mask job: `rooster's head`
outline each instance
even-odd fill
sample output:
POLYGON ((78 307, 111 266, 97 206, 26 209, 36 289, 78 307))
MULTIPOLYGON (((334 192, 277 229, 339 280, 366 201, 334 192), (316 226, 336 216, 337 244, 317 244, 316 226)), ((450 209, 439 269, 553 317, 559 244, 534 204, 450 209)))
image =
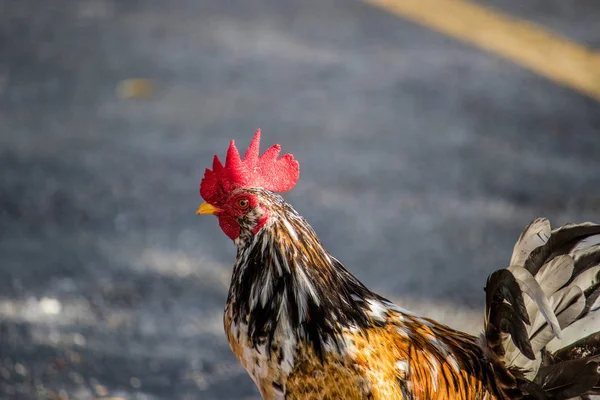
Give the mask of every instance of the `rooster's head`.
POLYGON ((288 191, 294 187, 299 177, 299 165, 291 154, 286 154, 279 158, 280 146, 276 143, 259 156, 260 134, 260 128, 255 134, 245 155, 241 158, 233 140, 230 143, 224 167, 216 154, 214 158, 212 170, 207 169, 200 185, 200 195, 206 201, 197 209, 197 214, 215 214, 219 220, 219 224, 225 234, 233 240, 237 239, 244 230, 254 235, 268 222, 270 197, 268 193, 288 191))

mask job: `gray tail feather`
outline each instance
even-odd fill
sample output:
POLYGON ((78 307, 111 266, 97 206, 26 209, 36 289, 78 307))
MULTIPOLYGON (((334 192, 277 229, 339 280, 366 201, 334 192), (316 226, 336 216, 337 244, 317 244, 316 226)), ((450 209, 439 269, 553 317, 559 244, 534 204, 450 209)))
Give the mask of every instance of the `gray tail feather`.
POLYGON ((600 395, 600 377, 598 368, 600 364, 600 225, 591 223, 571 224, 552 230, 547 219, 537 219, 528 225, 515 245, 510 265, 506 270, 512 277, 498 271, 490 276, 486 290, 486 323, 484 335, 489 348, 494 354, 503 358, 505 365, 514 371, 522 371, 533 384, 528 398, 573 399, 588 399, 593 395, 600 395), (514 278, 524 296, 515 289, 514 278), (534 385, 544 390, 535 394, 534 385))

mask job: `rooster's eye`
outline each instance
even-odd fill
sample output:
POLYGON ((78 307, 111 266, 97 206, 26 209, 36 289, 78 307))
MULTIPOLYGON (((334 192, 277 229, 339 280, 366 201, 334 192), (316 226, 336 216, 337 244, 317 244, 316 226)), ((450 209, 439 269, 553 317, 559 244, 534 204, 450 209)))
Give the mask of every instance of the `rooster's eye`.
POLYGON ((243 209, 247 208, 249 205, 249 201, 246 199, 242 199, 238 200, 238 206, 243 209))

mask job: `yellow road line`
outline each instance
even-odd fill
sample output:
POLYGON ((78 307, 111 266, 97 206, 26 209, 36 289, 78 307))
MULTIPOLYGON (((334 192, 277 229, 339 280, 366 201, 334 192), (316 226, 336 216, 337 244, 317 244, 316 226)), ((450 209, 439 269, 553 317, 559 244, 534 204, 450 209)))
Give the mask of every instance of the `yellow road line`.
POLYGON ((462 0, 364 0, 368 3, 400 16, 459 39, 506 58, 555 82, 565 85, 600 101, 600 52, 596 52, 536 25, 462 0))

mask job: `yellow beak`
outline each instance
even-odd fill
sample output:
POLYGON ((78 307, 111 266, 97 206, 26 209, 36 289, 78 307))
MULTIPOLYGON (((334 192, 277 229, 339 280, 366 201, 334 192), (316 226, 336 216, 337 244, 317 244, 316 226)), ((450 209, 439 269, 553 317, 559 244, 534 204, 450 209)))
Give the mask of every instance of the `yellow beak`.
POLYGON ((216 214, 222 210, 206 202, 203 202, 199 207, 196 212, 197 215, 206 214, 216 214))

